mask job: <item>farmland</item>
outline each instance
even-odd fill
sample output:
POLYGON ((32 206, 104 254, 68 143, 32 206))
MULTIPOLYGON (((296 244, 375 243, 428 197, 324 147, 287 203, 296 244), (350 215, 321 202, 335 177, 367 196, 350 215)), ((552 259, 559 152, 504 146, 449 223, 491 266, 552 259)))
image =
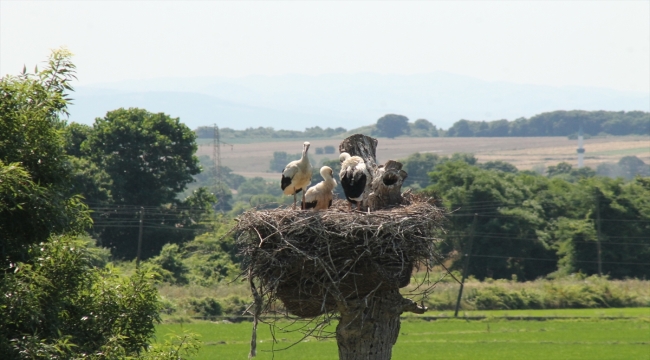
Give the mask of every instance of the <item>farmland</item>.
MULTIPOLYGON (((511 163, 521 170, 530 170, 557 164, 563 161, 575 164, 577 141, 564 137, 526 137, 446 138, 403 138, 394 139, 380 138, 377 150, 378 161, 382 163, 390 159, 404 158, 415 152, 424 152, 447 155, 459 152, 472 153, 482 162, 499 160, 511 163)), ((249 177, 258 176, 275 179, 277 174, 268 172, 269 164, 275 151, 283 151, 291 154, 300 152, 302 141, 268 141, 234 144, 231 150, 230 146, 221 148, 222 164, 229 167, 236 173, 249 177)), ((650 136, 608 136, 588 139, 584 142, 585 152, 585 165, 594 168, 604 162, 616 162, 622 157, 628 155, 636 155, 645 162, 650 164, 650 136)), ((315 155, 315 148, 330 145, 338 148, 340 138, 310 140, 312 144, 310 154, 318 162, 325 158, 335 158, 336 154, 315 155)), ((212 146, 205 143, 199 147, 198 155, 212 155, 212 146)))
MULTIPOLYGON (((607 310, 590 310, 592 315, 567 309, 565 315, 588 316, 584 318, 539 321, 505 320, 497 315, 473 322, 462 319, 441 319, 430 321, 411 318, 403 318, 400 335, 393 351, 394 359, 450 358, 461 359, 513 359, 517 358, 536 359, 638 359, 647 358, 650 345, 650 308, 635 309, 636 317, 605 320, 593 315, 607 310)), ((158 339, 164 339, 167 334, 185 331, 200 334, 203 345, 195 359, 245 359, 248 354, 252 323, 224 323, 199 322, 187 324, 165 324, 157 327, 158 339)), ((269 327, 261 324, 258 329, 258 359, 331 359, 337 357, 337 345, 333 338, 321 339, 308 338, 293 347, 289 347, 301 338, 300 333, 284 333, 276 329, 275 336, 278 342, 274 345, 269 327), (288 350, 270 352, 288 347, 288 350)), ((612 314, 624 313, 626 309, 610 309, 612 314)), ((327 330, 334 331, 335 326, 331 325, 327 330)), ((540 312, 541 317, 548 314, 540 312)), ((528 311, 534 316, 534 311, 528 311)))

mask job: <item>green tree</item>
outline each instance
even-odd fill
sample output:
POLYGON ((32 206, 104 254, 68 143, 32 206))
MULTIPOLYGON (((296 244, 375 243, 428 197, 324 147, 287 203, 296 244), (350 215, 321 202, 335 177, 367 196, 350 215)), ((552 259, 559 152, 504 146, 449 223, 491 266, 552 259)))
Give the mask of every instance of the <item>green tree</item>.
MULTIPOLYGON (((109 247, 114 255, 120 258, 134 258, 137 253, 140 213, 144 210, 142 258, 156 255, 165 243, 184 243, 202 231, 201 216, 195 213, 211 208, 197 207, 195 203, 179 201, 177 197, 201 170, 195 154, 197 147, 194 133, 177 118, 172 118, 162 113, 154 114, 142 109, 132 108, 109 111, 104 118, 97 118, 93 127, 81 145, 81 151, 99 170, 93 174, 92 166, 85 167, 89 176, 79 176, 84 196, 94 199, 95 189, 83 186, 83 179, 99 179, 104 171, 111 178, 108 187, 110 198, 105 203, 99 202, 92 203, 95 207, 93 232, 103 246, 109 247)), ((204 200, 209 192, 197 188, 189 198, 200 195, 204 200)), ((217 200, 211 194, 212 203, 217 200)))
POLYGON ((127 278, 119 276, 110 269, 100 269, 92 267, 92 257, 82 242, 63 236, 30 248, 33 262, 13 264, 0 283, 0 306, 3 310, 3 315, 0 319, 0 351, 5 359, 22 359, 27 358, 60 359, 78 358, 86 354, 94 354, 106 351, 118 351, 122 357, 136 356, 146 348, 154 334, 154 324, 159 321, 157 291, 151 281, 151 274, 139 271, 127 278))
POLYGON ((506 120, 488 121, 478 121, 460 120, 452 125, 447 133, 448 136, 457 136, 461 137, 474 136, 569 136, 577 133, 581 125, 586 135, 597 135, 603 132, 614 135, 623 135, 636 134, 645 135, 650 133, 650 113, 639 111, 624 112, 571 110, 573 111, 557 111, 542 113, 529 118, 520 118, 510 122, 506 120))
POLYGON ((155 206, 173 202, 178 193, 182 192, 193 179, 192 175, 198 174, 200 170, 195 153, 197 149, 195 134, 177 118, 173 118, 163 113, 154 114, 142 109, 133 108, 127 109, 122 108, 107 113, 104 118, 97 118, 87 139, 82 145, 82 149, 92 161, 108 173, 113 181, 111 191, 114 202, 118 204, 129 204, 143 206, 155 206))
MULTIPOLYGON (((445 235, 448 240, 443 245, 443 251, 464 251, 468 245, 468 235, 472 226, 474 214, 478 215, 474 234, 473 253, 477 256, 471 260, 470 273, 481 279, 488 277, 495 278, 510 278, 514 276, 520 280, 531 280, 555 271, 554 252, 543 231, 546 226, 544 214, 541 208, 533 202, 525 201, 533 196, 527 175, 521 177, 511 174, 484 170, 463 161, 448 161, 438 165, 430 175, 432 184, 424 192, 440 201, 445 208, 455 211, 450 217, 449 232, 445 235)), ((459 268, 463 261, 459 257, 452 267, 459 268)))
POLYGON ((548 167, 547 170, 547 175, 548 177, 552 177, 564 174, 570 174, 572 170, 572 165, 569 164, 565 162, 562 162, 557 165, 553 166, 553 165, 548 167))
POLYGON ((65 150, 68 155, 77 157, 81 157, 83 156, 81 148, 81 144, 87 139, 92 129, 90 126, 83 124, 79 124, 74 122, 64 127, 63 132, 65 140, 65 150))
POLYGON ((0 248, 2 252, 0 278, 0 353, 4 359, 67 359, 87 357, 102 358, 136 358, 144 355, 154 333, 154 324, 158 319, 157 292, 151 280, 151 274, 139 271, 127 278, 118 275, 109 269, 98 268, 105 259, 105 252, 89 251, 87 241, 77 237, 90 224, 88 210, 78 196, 69 195, 73 182, 64 144, 62 115, 67 115, 67 91, 73 90, 68 81, 74 78, 74 66, 70 61, 71 53, 65 50, 54 50, 44 70, 1 78, 0 83, 0 248))
POLYGON ((479 165, 480 168, 487 170, 495 170, 510 173, 517 173, 518 171, 517 167, 509 163, 501 161, 489 161, 487 162, 479 165))
POLYGON ((54 50, 43 70, 32 73, 24 71, 18 76, 7 75, 0 80, 0 251, 2 255, 0 263, 4 265, 13 261, 27 260, 29 245, 47 241, 52 234, 81 233, 89 224, 88 210, 79 197, 69 195, 70 176, 64 148, 64 140, 61 135, 64 122, 60 117, 67 114, 68 92, 72 90, 70 83, 75 77, 74 72, 75 67, 70 60, 71 52, 64 50, 54 50))
POLYGON ((289 162, 296 160, 301 158, 301 154, 296 154, 290 155, 285 152, 281 151, 282 152, 274 152, 272 161, 271 159, 269 170, 273 172, 282 172, 289 162))
POLYGON ((418 119, 412 124, 410 124, 410 130, 409 132, 411 136, 418 137, 435 137, 439 136, 438 128, 426 119, 418 119))
POLYGON ((408 133, 409 129, 408 118, 404 116, 400 115, 392 114, 388 114, 378 119, 376 126, 377 135, 392 138, 408 133))
POLYGON ((70 156, 69 161, 70 168, 72 172, 71 179, 70 193, 82 195, 85 203, 89 204, 94 207, 107 205, 112 203, 111 189, 113 182, 108 173, 86 158, 78 158, 70 156))

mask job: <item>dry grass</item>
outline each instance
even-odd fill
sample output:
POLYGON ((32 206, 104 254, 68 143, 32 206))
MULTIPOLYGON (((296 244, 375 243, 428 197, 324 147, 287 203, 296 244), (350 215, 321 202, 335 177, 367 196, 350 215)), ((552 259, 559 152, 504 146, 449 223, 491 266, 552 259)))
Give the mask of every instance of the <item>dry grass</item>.
MULTIPOLYGON (((522 170, 551 165, 564 161, 571 163, 577 163, 576 153, 577 141, 565 137, 507 137, 503 138, 400 138, 394 139, 380 138, 377 150, 378 163, 383 163, 390 159, 402 159, 415 152, 449 155, 457 152, 474 153, 481 162, 498 160, 510 162, 522 170)), ((268 172, 269 164, 275 151, 282 151, 292 154, 301 152, 303 139, 288 141, 236 144, 232 151, 228 148, 222 149, 222 164, 231 168, 234 172, 248 177, 259 176, 271 179, 278 179, 278 174, 268 172)), ((635 155, 650 164, 650 136, 612 136, 585 140, 585 165, 594 168, 602 162, 617 162, 622 156, 635 155)), ((312 140, 312 149, 329 145, 338 148, 341 139, 312 140)), ((309 152, 318 163, 324 158, 334 159, 338 154, 317 155, 313 150, 309 152)), ((200 146, 198 155, 212 155, 212 146, 200 146)))

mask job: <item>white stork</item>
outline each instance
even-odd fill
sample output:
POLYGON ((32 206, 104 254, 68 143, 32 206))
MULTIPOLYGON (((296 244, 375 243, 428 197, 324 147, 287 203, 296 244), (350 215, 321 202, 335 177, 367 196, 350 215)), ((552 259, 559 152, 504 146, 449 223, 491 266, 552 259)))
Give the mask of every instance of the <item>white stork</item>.
POLYGON ((296 200, 296 194, 303 190, 303 204, 306 188, 311 183, 312 167, 307 156, 307 152, 310 146, 310 142, 304 142, 302 155, 300 159, 289 163, 282 172, 281 187, 285 195, 294 195, 294 200, 293 207, 295 210, 296 200))
POLYGON ((341 169, 339 174, 341 182, 346 198, 349 202, 349 209, 352 210, 352 203, 356 202, 357 206, 357 210, 360 210, 361 202, 363 199, 363 194, 367 186, 369 186, 372 181, 372 177, 367 168, 364 159, 358 156, 351 156, 346 152, 342 152, 339 158, 341 162, 341 169))
POLYGON ((333 171, 329 166, 324 166, 320 168, 320 173, 323 178, 323 181, 308 189, 303 199, 303 209, 326 210, 331 206, 333 197, 333 190, 337 183, 333 176, 333 171))

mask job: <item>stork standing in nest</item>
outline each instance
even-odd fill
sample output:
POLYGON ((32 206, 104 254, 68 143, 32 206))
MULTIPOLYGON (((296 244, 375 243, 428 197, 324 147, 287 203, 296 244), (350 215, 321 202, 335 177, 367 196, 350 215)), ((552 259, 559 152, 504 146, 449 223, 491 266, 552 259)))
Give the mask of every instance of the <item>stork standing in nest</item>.
POLYGON ((331 207, 333 196, 333 190, 337 183, 333 176, 333 171, 329 166, 324 166, 320 168, 320 173, 323 178, 323 181, 308 189, 304 197, 303 208, 304 209, 325 210, 331 207))
POLYGON ((290 162, 285 168, 282 173, 281 187, 285 195, 293 195, 294 199, 293 208, 295 209, 297 199, 296 198, 296 194, 303 191, 303 205, 304 203, 306 189, 311 182, 312 171, 312 167, 307 156, 307 152, 310 146, 310 142, 304 142, 302 155, 300 159, 290 162))
POLYGON ((341 169, 339 174, 341 182, 346 198, 349 203, 349 210, 351 211, 352 207, 352 203, 356 202, 357 206, 357 210, 361 210, 361 203, 363 199, 363 194, 366 188, 372 181, 372 177, 366 166, 364 159, 358 156, 351 156, 346 152, 342 152, 339 158, 341 162, 341 169))

